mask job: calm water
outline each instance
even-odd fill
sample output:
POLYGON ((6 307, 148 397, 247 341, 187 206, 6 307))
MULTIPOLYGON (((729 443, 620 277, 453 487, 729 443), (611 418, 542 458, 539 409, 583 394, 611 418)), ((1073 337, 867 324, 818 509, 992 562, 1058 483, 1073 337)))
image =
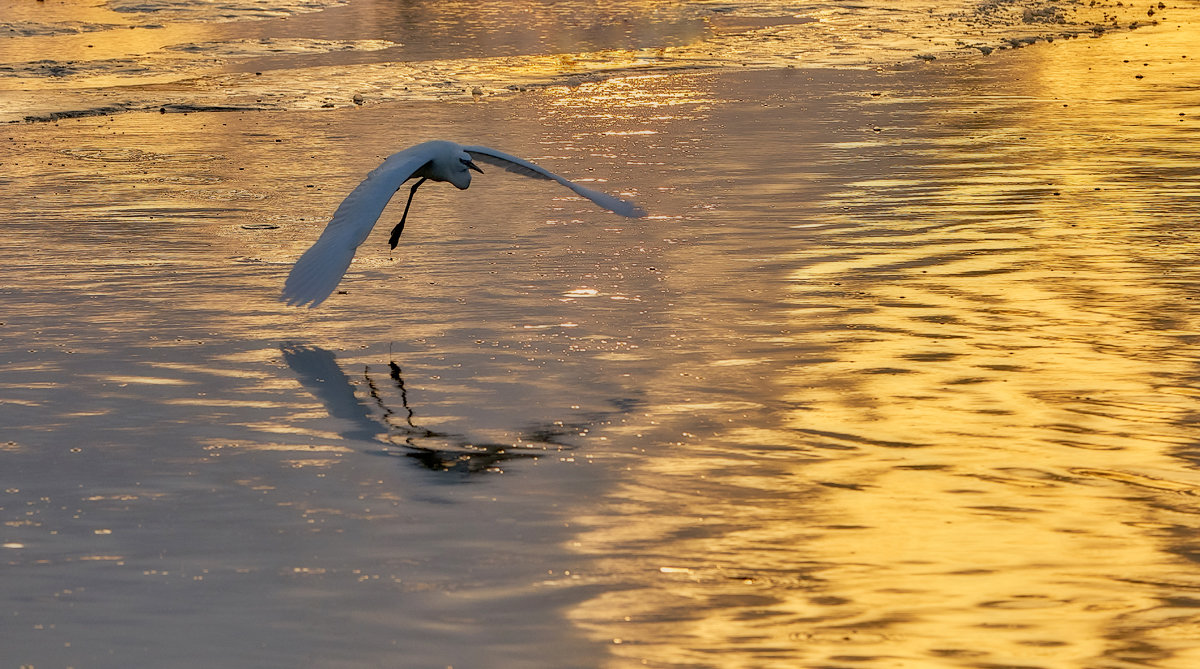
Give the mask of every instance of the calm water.
MULTIPOLYGON (((209 113, 132 113, 4 125, 0 205, 0 648, 4 667, 1194 667, 1200 660, 1197 423, 1197 237, 1200 51, 1191 3, 1159 26, 899 68, 717 67, 685 72, 649 72, 472 100, 410 101, 209 113), (635 222, 612 217, 543 184, 489 171, 466 192, 428 186, 414 205, 402 247, 389 253, 382 225, 333 299, 315 311, 287 309, 274 300, 287 270, 346 192, 386 154, 432 136, 482 142, 637 198, 653 215, 635 222)), ((578 39, 585 49, 641 49, 630 37, 549 31, 529 46, 438 22, 487 22, 417 5, 433 30, 467 34, 478 57, 555 53, 555 39, 578 39)), ((692 4, 631 3, 627 12, 658 17, 681 47, 720 37, 692 4)), ((162 35, 196 24, 233 34, 278 20, 297 30, 327 13, 363 11, 355 5, 290 7, 285 19, 165 21, 162 35)), ((83 86, 46 93, 46 108, 63 110, 98 93, 83 86)), ((318 71, 279 67, 290 82, 318 81, 318 71)), ((109 21, 74 13, 54 21, 109 21)))

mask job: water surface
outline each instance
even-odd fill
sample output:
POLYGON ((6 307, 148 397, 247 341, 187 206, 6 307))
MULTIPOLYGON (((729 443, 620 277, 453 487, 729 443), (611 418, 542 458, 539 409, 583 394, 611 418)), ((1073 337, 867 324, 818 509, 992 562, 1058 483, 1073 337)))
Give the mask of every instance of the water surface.
POLYGON ((417 101, 309 110, 123 114, 5 125, 0 218, 0 518, 0 638, 17 666, 300 666, 1191 667, 1197 662, 1195 461, 1197 120, 1195 24, 1164 22, 1156 27, 888 69, 772 68, 633 74, 457 104, 417 101), (626 222, 542 183, 489 172, 467 190, 422 188, 400 248, 389 252, 381 225, 335 296, 318 310, 290 310, 274 300, 288 268, 363 174, 396 148, 437 136, 491 144, 643 203, 653 216, 626 222))
POLYGON ((32 3, 7 0, 0 11, 0 120, 39 120, 139 110, 319 109, 410 100, 471 100, 547 86, 602 80, 630 73, 737 68, 875 67, 909 60, 966 57, 1052 40, 1124 32, 1186 15, 1189 6, 1147 10, 1118 2, 1063 3, 1029 0, 931 2, 927 0, 801 3, 764 0, 730 3, 705 0, 643 0, 616 4, 582 0, 563 2, 518 2, 513 0, 410 2, 387 0, 225 0, 206 4, 165 0, 112 0, 94 5, 70 0, 32 3))

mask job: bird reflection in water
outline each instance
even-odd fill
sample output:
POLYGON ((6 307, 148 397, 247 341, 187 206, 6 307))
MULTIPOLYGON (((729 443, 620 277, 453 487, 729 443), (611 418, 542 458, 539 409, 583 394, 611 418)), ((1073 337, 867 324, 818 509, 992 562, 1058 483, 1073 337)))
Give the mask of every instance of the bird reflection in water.
POLYGON ((299 382, 323 404, 331 417, 343 420, 349 425, 338 433, 345 439, 383 444, 385 448, 367 451, 379 455, 410 458, 429 470, 470 474, 503 471, 502 464, 509 460, 540 457, 548 453, 571 450, 575 447, 564 438, 590 429, 591 421, 534 425, 518 434, 519 443, 479 443, 462 434, 439 431, 420 426, 410 405, 401 369, 394 361, 389 361, 389 378, 399 393, 400 407, 390 406, 369 366, 364 366, 363 378, 371 404, 361 399, 352 380, 341 368, 332 352, 315 346, 288 344, 280 347, 284 360, 297 375, 299 382))

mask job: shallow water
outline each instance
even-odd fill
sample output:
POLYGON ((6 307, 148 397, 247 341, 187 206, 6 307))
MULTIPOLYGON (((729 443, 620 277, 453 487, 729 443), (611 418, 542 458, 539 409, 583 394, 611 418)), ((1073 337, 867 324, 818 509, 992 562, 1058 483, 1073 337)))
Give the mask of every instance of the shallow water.
POLYGON ((0 1, 0 121, 41 120, 135 110, 284 110, 346 107, 402 100, 469 100, 551 85, 570 85, 632 73, 721 68, 870 67, 918 58, 959 57, 1018 47, 1038 41, 1124 31, 1184 14, 1188 7, 1149 11, 1119 2, 1055 3, 1042 0, 971 1, 871 0, 855 3, 758 0, 732 3, 703 0, 643 0, 614 4, 582 0, 539 2, 507 0, 394 3, 390 0, 231 0, 201 3, 166 0, 111 0, 97 4, 68 0, 30 2, 0 1))
POLYGON ((1197 32, 1169 25, 967 59, 887 70, 775 69, 628 76, 458 104, 413 102, 311 111, 117 115, 5 126, 0 215, 0 518, 0 640, 15 667, 254 666, 1193 667, 1197 660, 1196 285, 1197 32), (618 220, 543 184, 489 171, 464 194, 442 186, 421 190, 400 248, 389 253, 381 225, 335 296, 318 310, 292 310, 274 301, 285 273, 347 191, 389 151, 432 136, 471 139, 529 157, 558 172, 633 196, 654 214, 639 221, 618 220))

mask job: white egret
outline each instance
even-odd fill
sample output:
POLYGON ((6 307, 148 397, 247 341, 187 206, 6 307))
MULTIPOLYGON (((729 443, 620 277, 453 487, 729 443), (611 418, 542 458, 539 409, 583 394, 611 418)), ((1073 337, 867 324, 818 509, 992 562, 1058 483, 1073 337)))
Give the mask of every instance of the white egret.
POLYGON ((482 173, 475 161, 493 165, 524 176, 555 181, 602 207, 625 217, 641 217, 646 213, 631 202, 581 186, 525 160, 483 146, 466 146, 439 140, 416 145, 389 157, 352 191, 339 206, 317 241, 298 259, 286 280, 280 299, 291 305, 315 307, 332 294, 348 268, 358 246, 365 241, 391 198, 408 179, 419 178, 411 188, 403 215, 391 233, 390 246, 395 249, 415 192, 427 180, 449 182, 461 190, 467 189, 471 181, 471 170, 482 173))

